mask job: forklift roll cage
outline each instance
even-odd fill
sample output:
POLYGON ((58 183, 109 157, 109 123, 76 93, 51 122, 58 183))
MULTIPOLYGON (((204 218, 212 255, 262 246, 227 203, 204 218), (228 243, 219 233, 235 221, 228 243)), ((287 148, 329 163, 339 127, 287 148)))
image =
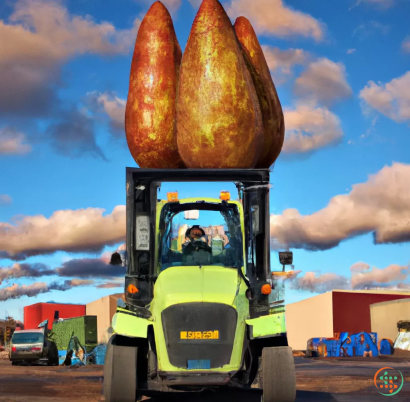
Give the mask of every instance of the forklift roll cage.
MULTIPOLYGON (((125 292, 127 304, 136 308, 148 306, 153 297, 153 286, 158 275, 155 264, 157 194, 162 182, 234 182, 238 190, 238 194, 243 206, 245 221, 245 274, 249 280, 248 286, 258 290, 257 284, 270 282, 271 273, 270 264, 269 197, 269 181, 270 173, 268 169, 197 169, 150 169, 126 168, 126 220, 127 270, 125 288, 131 283, 135 283, 139 291, 136 295, 130 295, 125 292), (149 217, 149 247, 145 250, 137 250, 136 243, 136 221, 139 216, 149 217), (255 226, 253 220, 256 212, 258 216, 257 231, 254 235, 255 226)), ((268 314, 269 301, 256 291, 256 302, 255 310, 260 312, 250 315, 255 316, 268 314)))

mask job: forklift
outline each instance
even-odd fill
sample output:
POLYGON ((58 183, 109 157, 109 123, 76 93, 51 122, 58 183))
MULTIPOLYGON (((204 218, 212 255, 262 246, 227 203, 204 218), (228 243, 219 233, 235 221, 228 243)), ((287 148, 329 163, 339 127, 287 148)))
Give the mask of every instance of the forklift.
MULTIPOLYGON (((104 394, 106 402, 135 402, 143 397, 175 392, 194 392, 259 388, 263 393, 262 402, 294 402, 296 397, 296 385, 294 359, 287 340, 284 308, 275 289, 270 263, 269 169, 195 169, 177 170, 126 168, 126 270, 124 300, 120 299, 112 322, 113 334, 107 346, 104 369, 104 394), (200 182, 203 189, 211 182, 232 183, 237 195, 224 190, 210 198, 208 189, 207 196, 180 199, 178 191, 168 192, 165 199, 160 198, 161 185, 200 182)), ((281 262, 284 266, 292 263, 292 252, 281 253, 281 262)))

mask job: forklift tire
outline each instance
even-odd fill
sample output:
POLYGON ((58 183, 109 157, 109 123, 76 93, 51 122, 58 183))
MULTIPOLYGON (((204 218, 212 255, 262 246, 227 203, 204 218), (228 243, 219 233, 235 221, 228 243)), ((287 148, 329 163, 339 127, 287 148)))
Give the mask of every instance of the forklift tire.
POLYGON ((269 347, 262 350, 262 363, 261 378, 262 382, 261 387, 263 390, 263 402, 294 402, 296 398, 296 378, 294 360, 291 347, 269 347))
POLYGON ((135 402, 137 399, 137 354, 138 348, 134 347, 131 347, 112 345, 111 340, 107 347, 104 368, 104 392, 105 402, 135 402))

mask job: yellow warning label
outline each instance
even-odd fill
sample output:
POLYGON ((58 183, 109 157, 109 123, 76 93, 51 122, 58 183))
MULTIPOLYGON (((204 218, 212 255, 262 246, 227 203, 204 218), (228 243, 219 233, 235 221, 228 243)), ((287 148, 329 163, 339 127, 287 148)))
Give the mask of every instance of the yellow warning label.
POLYGON ((181 331, 180 335, 180 339, 187 340, 192 340, 201 339, 199 340, 219 339, 219 331, 209 331, 197 332, 185 331, 181 331))

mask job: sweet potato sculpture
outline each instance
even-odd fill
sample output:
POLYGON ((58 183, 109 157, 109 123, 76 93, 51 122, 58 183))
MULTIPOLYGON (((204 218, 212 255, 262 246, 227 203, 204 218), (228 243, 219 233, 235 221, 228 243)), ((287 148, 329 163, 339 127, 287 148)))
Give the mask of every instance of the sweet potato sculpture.
POLYGON ((141 23, 136 41, 131 68, 129 91, 126 109, 125 122, 126 135, 129 149, 140 168, 185 168, 177 149, 175 117, 176 95, 179 71, 182 55, 176 36, 172 20, 168 11, 162 3, 157 1, 151 7, 141 23))
POLYGON ((264 133, 264 144, 262 152, 255 168, 269 168, 275 161, 281 152, 284 140, 285 129, 283 111, 264 55, 254 30, 248 19, 244 17, 239 17, 236 21, 234 27, 238 38, 243 48, 245 60, 252 77, 260 103, 263 121, 264 133))
POLYGON ((222 5, 216 0, 204 0, 196 16, 182 60, 177 103, 177 138, 179 153, 188 168, 254 168, 262 150, 263 140, 262 118, 259 103, 251 76, 245 64, 241 48, 232 25, 222 5))

